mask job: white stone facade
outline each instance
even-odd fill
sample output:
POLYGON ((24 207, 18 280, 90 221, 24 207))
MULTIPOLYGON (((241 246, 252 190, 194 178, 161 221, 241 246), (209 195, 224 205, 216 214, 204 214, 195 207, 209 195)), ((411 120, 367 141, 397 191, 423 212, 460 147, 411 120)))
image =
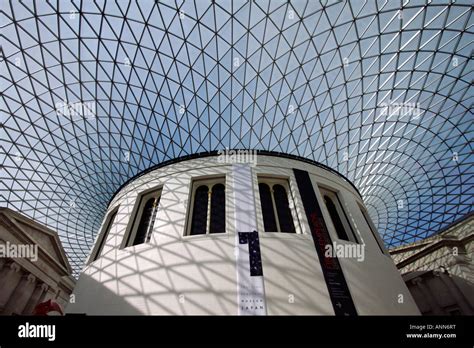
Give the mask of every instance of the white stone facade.
POLYGON ((410 244, 391 249, 390 252, 423 315, 474 315, 474 214, 471 213, 433 236, 429 238, 410 244))
MULTIPOLYGON (((111 211, 117 212, 99 255, 93 262, 91 257, 81 274, 74 292, 76 302, 68 307, 68 312, 94 315, 107 314, 166 314, 175 315, 190 314, 239 315, 239 288, 237 270, 236 226, 256 226, 259 235, 263 273, 263 294, 265 302, 265 314, 272 315, 294 314, 299 315, 334 315, 334 311, 309 227, 294 174, 293 168, 309 171, 314 190, 326 222, 331 220, 318 187, 323 187, 337 191, 348 219, 365 253, 363 261, 348 257, 338 257, 358 315, 416 315, 420 313, 388 253, 380 247, 361 212, 363 201, 355 189, 340 176, 321 167, 295 159, 259 155, 256 163, 230 163, 215 156, 203 157, 175 163, 156 169, 133 180, 116 194, 109 207, 104 222, 111 211), (193 179, 225 176, 226 210, 226 232, 220 234, 187 236, 188 213, 191 203, 190 193, 193 179), (264 232, 258 185, 258 177, 280 178, 288 181, 291 201, 290 206, 296 227, 296 233, 282 233, 264 232), (124 240, 130 231, 139 196, 155 188, 161 188, 161 196, 150 242, 124 248, 124 240), (243 195, 235 191, 247 188, 252 192, 243 195)), ((332 223, 327 223, 327 228, 333 242, 343 245, 356 244, 338 239, 332 223)), ((92 251, 92 256, 97 250, 97 244, 92 251)))
POLYGON ((75 281, 70 275, 72 271, 58 237, 55 232, 15 211, 5 208, 0 208, 0 315, 31 315, 36 305, 50 299, 61 305, 63 309, 68 305, 75 281))

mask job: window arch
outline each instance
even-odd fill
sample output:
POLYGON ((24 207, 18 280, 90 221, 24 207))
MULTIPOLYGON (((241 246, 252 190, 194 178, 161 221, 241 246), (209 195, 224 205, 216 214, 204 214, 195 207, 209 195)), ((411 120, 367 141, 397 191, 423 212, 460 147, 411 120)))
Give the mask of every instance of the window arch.
POLYGON ((191 227, 191 235, 206 234, 207 224, 208 197, 209 196, 208 191, 209 191, 207 185, 200 185, 196 190, 194 198, 193 213, 191 227))
POLYGON ((211 203, 210 226, 210 233, 221 233, 225 232, 225 189, 224 185, 219 183, 212 187, 211 196, 211 203))
POLYGON ((161 187, 160 189, 146 192, 140 195, 135 209, 134 217, 130 226, 129 231, 127 234, 122 247, 126 247, 149 242, 153 231, 153 228, 157 213, 161 196, 161 187))
POLYGON ((259 178, 259 189, 261 209, 263 219, 263 223, 265 232, 275 232, 296 233, 296 229, 294 223, 292 211, 290 207, 289 192, 290 194, 288 181, 283 179, 267 178, 259 178))
POLYGON ((323 188, 319 188, 324 201, 327 212, 328 212, 333 226, 339 239, 353 242, 358 243, 357 239, 350 223, 343 208, 342 204, 337 193, 331 190, 323 188))
POLYGON ((324 198, 325 204, 328 211, 331 219, 336 231, 337 235, 339 239, 348 240, 349 240, 348 236, 345 230, 334 203, 331 198, 327 195, 325 195, 324 198))
POLYGON ((278 231, 273 205, 270 187, 265 183, 259 183, 259 189, 261 205, 263 218, 264 227, 265 231, 278 231))
POLYGON ((108 215, 105 225, 104 223, 104 227, 105 226, 101 232, 96 244, 95 250, 89 262, 92 262, 96 260, 100 257, 108 235, 114 223, 114 221, 118 211, 118 207, 108 215))
POLYGON ((142 215, 138 226, 133 245, 141 244, 149 241, 153 227, 156 215, 158 205, 160 197, 152 197, 147 200, 144 206, 142 215))
POLYGON ((288 196, 285 188, 281 184, 277 184, 273 186, 273 191, 275 202, 276 209, 280 226, 280 231, 292 233, 296 233, 295 228, 292 217, 289 204, 288 196))
POLYGON ((225 186, 225 178, 220 177, 204 180, 198 180, 193 183, 193 189, 191 197, 192 201, 191 207, 191 212, 188 213, 191 217, 188 224, 187 235, 198 235, 224 233, 226 232, 226 209, 225 186))

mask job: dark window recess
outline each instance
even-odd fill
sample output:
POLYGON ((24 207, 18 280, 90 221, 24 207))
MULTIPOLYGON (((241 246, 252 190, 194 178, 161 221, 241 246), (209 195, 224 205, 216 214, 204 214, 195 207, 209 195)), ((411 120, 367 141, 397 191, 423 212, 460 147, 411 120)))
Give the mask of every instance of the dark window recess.
POLYGON ((283 232, 296 233, 295 227, 293 221, 290 209, 289 204, 287 193, 285 189, 282 185, 277 184, 273 186, 274 196, 276 208, 280 225, 280 231, 283 232))
POLYGON ((212 187, 211 202, 210 233, 225 233, 225 188, 223 184, 217 184, 212 187))
POLYGON ((142 213, 140 222, 134 240, 133 245, 141 244, 149 241, 151 235, 151 231, 153 227, 156 215, 157 207, 159 202, 159 198, 152 197, 148 200, 145 205, 142 213))
POLYGON ((206 234, 207 213, 208 207, 208 187, 204 185, 198 187, 195 193, 191 229, 190 235, 206 234))
POLYGON ((276 223, 276 219, 274 213, 273 205, 272 200, 270 189, 268 185, 263 183, 259 183, 259 189, 261 204, 263 218, 264 226, 264 230, 267 232, 276 232, 278 231, 276 223))
POLYGON ((342 222, 337 211, 337 209, 334 203, 331 198, 326 195, 324 197, 325 203, 336 231, 338 238, 341 239, 349 241, 349 239, 342 222))
POLYGON ((107 225, 100 239, 99 245, 95 254, 93 260, 94 261, 98 259, 102 251, 104 245, 106 241, 107 237, 108 234, 115 219, 116 213, 117 215, 117 209, 115 212, 111 213, 108 219, 107 225))

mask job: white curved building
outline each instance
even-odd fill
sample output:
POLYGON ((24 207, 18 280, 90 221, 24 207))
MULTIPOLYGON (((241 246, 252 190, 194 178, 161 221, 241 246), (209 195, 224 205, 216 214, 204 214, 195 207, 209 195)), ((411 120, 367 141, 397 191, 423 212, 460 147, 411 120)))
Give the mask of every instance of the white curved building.
POLYGON ((110 203, 95 244, 74 290, 75 301, 66 308, 69 313, 104 314, 242 314, 273 315, 286 314, 347 315, 418 315, 419 311, 369 217, 358 191, 341 175, 317 163, 281 154, 230 151, 225 153, 201 155, 169 162, 132 179, 117 192, 110 203))

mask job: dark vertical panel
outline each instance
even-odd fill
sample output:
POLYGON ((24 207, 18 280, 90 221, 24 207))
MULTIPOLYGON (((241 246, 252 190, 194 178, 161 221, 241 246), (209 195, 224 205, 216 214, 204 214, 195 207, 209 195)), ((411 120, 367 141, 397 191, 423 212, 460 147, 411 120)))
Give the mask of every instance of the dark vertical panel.
POLYGON ((99 245, 95 254, 93 260, 94 261, 98 259, 102 251, 104 245, 106 241, 107 237, 108 234, 115 219, 118 210, 115 210, 114 212, 110 214, 108 218, 107 225, 100 239, 99 245))
POLYGON ((265 232, 274 232, 278 231, 276 224, 276 222, 271 195, 270 189, 268 185, 263 183, 259 183, 259 189, 261 204, 263 219, 265 232))
POLYGON ((296 232, 291 212, 290 210, 288 197, 285 188, 281 185, 278 184, 273 186, 274 196, 276 208, 280 225, 280 231, 283 232, 295 233, 296 232))
POLYGON ((148 199, 144 207, 140 220, 135 237, 134 241, 132 245, 136 245, 141 244, 145 242, 146 235, 148 230, 152 225, 154 205, 155 198, 153 197, 148 199))
POLYGON ((351 315, 358 315, 355 306, 337 256, 325 256, 325 246, 332 244, 330 236, 325 222, 308 172, 296 169, 293 169, 295 176, 298 188, 307 218, 320 264, 326 283, 335 314, 344 316, 351 315))
POLYGON ((349 239, 339 215, 336 207, 334 203, 330 197, 326 195, 324 195, 324 200, 328 211, 334 226, 335 227, 338 238, 349 241, 349 239))
POLYGON ((254 231, 252 232, 238 232, 239 240, 239 244, 248 244, 249 247, 250 276, 263 276, 263 268, 261 258, 261 252, 260 248, 258 232, 254 231))
POLYGON ((195 193, 192 219, 191 226, 191 230, 190 234, 193 235, 206 234, 207 215, 208 203, 208 188, 206 185, 202 185, 197 188, 195 193))
POLYGON ((223 184, 217 184, 212 187, 211 202, 210 233, 225 233, 225 188, 223 184))

